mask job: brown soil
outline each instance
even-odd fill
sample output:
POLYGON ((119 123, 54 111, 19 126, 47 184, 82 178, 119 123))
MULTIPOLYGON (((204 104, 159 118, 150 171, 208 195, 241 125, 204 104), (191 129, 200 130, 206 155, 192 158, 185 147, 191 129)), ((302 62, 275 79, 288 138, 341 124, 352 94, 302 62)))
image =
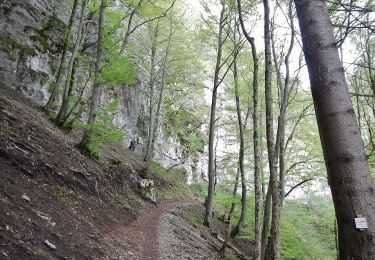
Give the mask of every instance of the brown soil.
MULTIPOLYGON (((76 147, 81 134, 78 130, 68 134, 54 126, 41 110, 15 92, 0 89, 0 259, 152 259, 220 259, 224 257, 216 252, 220 245, 211 235, 207 229, 195 224, 180 212, 178 208, 196 204, 177 202, 154 205, 140 199, 136 184, 142 178, 144 166, 141 158, 117 144, 104 146, 100 160, 89 158, 82 155, 76 147), (54 249, 47 245, 47 240, 57 248, 54 249)), ((169 190, 174 184, 149 171, 148 176, 154 180, 159 189, 169 190)))
POLYGON ((115 238, 123 238, 123 242, 126 244, 131 245, 132 251, 133 259, 160 259, 159 254, 158 233, 158 229, 160 225, 161 216, 179 204, 180 203, 163 203, 165 204, 156 205, 150 204, 138 212, 138 216, 135 221, 134 221, 128 225, 114 225, 111 229, 111 234, 115 240, 115 238))

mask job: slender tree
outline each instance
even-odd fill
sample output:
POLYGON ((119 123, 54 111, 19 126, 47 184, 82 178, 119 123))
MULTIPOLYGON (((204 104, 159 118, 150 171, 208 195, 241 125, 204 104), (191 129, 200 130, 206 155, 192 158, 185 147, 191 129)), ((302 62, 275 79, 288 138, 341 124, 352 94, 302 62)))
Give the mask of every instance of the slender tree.
POLYGON ((148 134, 146 150, 144 158, 147 168, 150 162, 152 155, 152 142, 154 126, 155 122, 154 109, 154 97, 155 89, 156 75, 157 71, 156 70, 157 62, 156 57, 157 59, 157 47, 158 41, 159 27, 160 19, 158 19, 155 28, 150 23, 149 27, 151 32, 151 39, 150 74, 150 78, 148 83, 150 91, 149 94, 149 119, 148 134))
POLYGON ((58 70, 57 69, 57 74, 55 79, 50 97, 47 102, 44 108, 45 110, 49 110, 54 109, 56 108, 54 104, 57 100, 58 96, 58 90, 57 92, 58 85, 60 82, 62 75, 63 77, 63 73, 67 52, 68 52, 69 44, 70 41, 72 36, 72 29, 74 22, 76 14, 79 1, 80 0, 74 0, 67 28, 65 34, 65 36, 63 44, 63 50, 58 70))
POLYGON ((272 78, 272 61, 271 44, 270 21, 270 9, 268 0, 263 0, 264 12, 264 35, 265 49, 265 87, 266 109, 266 127, 267 145, 269 165, 270 179, 269 185, 271 189, 272 199, 272 207, 271 230, 271 238, 269 242, 269 254, 266 258, 273 259, 280 259, 280 208, 281 210, 280 195, 279 180, 276 167, 277 159, 275 145, 275 140, 273 122, 273 115, 272 78))
MULTIPOLYGON (((98 33, 96 54, 95 73, 95 79, 91 97, 91 101, 89 111, 88 124, 91 124, 95 122, 99 103, 100 93, 100 77, 99 77, 101 70, 102 66, 103 54, 103 33, 105 21, 105 12, 107 5, 107 0, 102 0, 100 5, 99 16, 98 33)), ((90 130, 85 130, 83 137, 79 145, 80 149, 86 154, 90 149, 89 148, 92 134, 90 130)))
POLYGON ((74 81, 74 71, 76 67, 77 60, 76 57, 82 44, 82 40, 84 33, 83 33, 85 17, 89 0, 82 0, 81 7, 80 20, 76 39, 72 53, 69 62, 67 69, 67 74, 63 94, 62 101, 56 120, 57 125, 61 126, 64 122, 64 119, 69 107, 69 95, 72 91, 72 81, 74 81))
POLYGON ((239 156, 238 163, 241 176, 241 186, 242 190, 241 199, 241 211, 240 218, 237 225, 232 229, 231 236, 233 237, 240 233, 242 229, 245 222, 246 210, 247 209, 246 204, 246 200, 247 192, 245 172, 244 159, 245 148, 244 131, 244 126, 242 118, 242 112, 240 100, 239 87, 238 77, 237 60, 238 46, 236 42, 236 32, 239 28, 238 27, 238 23, 236 24, 237 30, 234 31, 234 39, 235 47, 233 67, 234 84, 236 105, 237 116, 237 120, 239 129, 239 137, 240 141, 239 156))
POLYGON ((209 227, 211 226, 212 215, 213 211, 213 202, 215 182, 214 169, 214 148, 216 113, 217 93, 219 85, 219 77, 222 52, 223 38, 223 32, 225 8, 225 3, 222 2, 222 7, 220 15, 219 25, 218 40, 217 54, 217 58, 214 77, 214 82, 212 96, 211 110, 209 130, 209 140, 208 149, 209 153, 208 164, 208 177, 209 181, 208 188, 208 194, 206 202, 206 211, 205 215, 204 224, 209 227))
POLYGON ((256 260, 260 259, 261 245, 261 219, 260 217, 262 200, 261 191, 260 164, 260 154, 259 131, 259 115, 258 80, 259 62, 255 43, 255 39, 249 35, 245 27, 242 12, 241 0, 237 0, 238 11, 239 15, 239 20, 243 34, 244 34, 251 47, 253 64, 253 80, 252 84, 253 94, 253 140, 254 162, 254 176, 255 210, 254 214, 255 220, 255 242, 253 258, 256 260))

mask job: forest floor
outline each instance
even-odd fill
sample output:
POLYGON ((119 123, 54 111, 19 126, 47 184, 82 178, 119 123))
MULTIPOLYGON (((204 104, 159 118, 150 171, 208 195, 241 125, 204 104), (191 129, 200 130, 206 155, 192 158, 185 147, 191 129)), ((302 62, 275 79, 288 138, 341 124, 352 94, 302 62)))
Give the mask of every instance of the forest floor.
POLYGON ((226 259, 223 255, 218 252, 220 245, 213 237, 210 241, 210 235, 197 227, 192 226, 183 215, 183 211, 179 211, 184 207, 189 208, 197 202, 171 202, 158 205, 149 205, 138 212, 138 217, 135 221, 128 225, 116 225, 112 227, 110 233, 114 239, 127 245, 131 245, 131 251, 123 252, 123 256, 127 254, 129 258, 123 259, 142 259, 146 260, 155 259, 226 259))
MULTIPOLYGON (((0 88, 0 259, 167 259, 236 259, 232 250, 227 250, 226 255, 218 253, 221 244, 202 223, 204 211, 203 201, 192 188, 186 184, 186 175, 179 171, 162 172, 161 167, 153 167, 145 174, 155 182, 155 190, 162 200, 160 204, 155 205, 141 199, 137 184, 145 175, 143 162, 141 158, 129 150, 121 148, 119 144, 104 145, 100 160, 83 156, 75 146, 79 143, 81 132, 76 130, 68 134, 55 126, 42 110, 16 92, 0 88)), ((225 230, 225 225, 216 220, 218 229, 225 230)))

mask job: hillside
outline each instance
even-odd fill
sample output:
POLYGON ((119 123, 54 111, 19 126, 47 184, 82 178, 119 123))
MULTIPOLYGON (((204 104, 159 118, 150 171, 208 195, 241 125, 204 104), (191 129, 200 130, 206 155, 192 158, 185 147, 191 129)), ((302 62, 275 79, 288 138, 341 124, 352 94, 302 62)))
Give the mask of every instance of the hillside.
POLYGON ((309 259, 373 259, 375 254, 375 37, 375 5, 373 0, 356 1, 291 0, 287 1, 195 0, 0 0, 0 259, 156 259, 252 259, 256 260, 309 259))
POLYGON ((0 259, 156 259, 158 253, 164 259, 191 257, 195 259, 218 259, 223 257, 216 252, 220 245, 200 224, 192 224, 185 215, 191 211, 188 207, 203 208, 202 201, 186 183, 186 176, 180 172, 163 173, 158 166, 158 173, 151 171, 145 173, 142 159, 120 145, 112 144, 103 147, 102 156, 99 160, 83 156, 75 146, 79 140, 79 132, 68 135, 53 125, 40 109, 14 92, 0 89, 0 118, 1 122, 0 135, 0 197, 1 201, 0 214, 0 259), (159 201, 158 205, 142 200, 137 183, 146 175, 155 182, 155 188, 159 201))

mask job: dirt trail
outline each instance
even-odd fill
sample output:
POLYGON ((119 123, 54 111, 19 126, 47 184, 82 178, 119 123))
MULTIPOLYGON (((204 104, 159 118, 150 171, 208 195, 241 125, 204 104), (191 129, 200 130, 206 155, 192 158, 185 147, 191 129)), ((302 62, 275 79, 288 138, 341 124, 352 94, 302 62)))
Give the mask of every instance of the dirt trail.
POLYGON ((158 233, 158 228, 160 225, 160 220, 161 216, 181 203, 164 203, 166 204, 154 205, 150 205, 145 208, 139 212, 139 217, 131 224, 125 227, 124 231, 125 230, 127 234, 127 237, 131 239, 131 244, 139 247, 139 252, 143 259, 159 259, 158 233))
POLYGON ((137 213, 138 217, 132 222, 126 225, 112 227, 112 236, 116 238, 116 240, 128 248, 127 256, 133 259, 151 260, 160 259, 159 254, 159 249, 160 247, 158 243, 159 229, 162 216, 167 214, 179 205, 185 204, 188 202, 175 202, 171 203, 164 203, 157 205, 149 204, 142 209, 137 213), (131 252, 128 251, 130 247, 131 252))
POLYGON ((190 259, 225 259, 217 252, 221 245, 204 229, 199 229, 194 225, 185 219, 178 213, 180 207, 189 207, 194 206, 198 202, 187 201, 183 202, 164 203, 159 205, 148 205, 143 209, 139 211, 137 219, 130 223, 126 223, 120 226, 112 227, 110 234, 117 244, 116 250, 122 247, 122 251, 106 259, 137 259, 141 260, 190 259))

